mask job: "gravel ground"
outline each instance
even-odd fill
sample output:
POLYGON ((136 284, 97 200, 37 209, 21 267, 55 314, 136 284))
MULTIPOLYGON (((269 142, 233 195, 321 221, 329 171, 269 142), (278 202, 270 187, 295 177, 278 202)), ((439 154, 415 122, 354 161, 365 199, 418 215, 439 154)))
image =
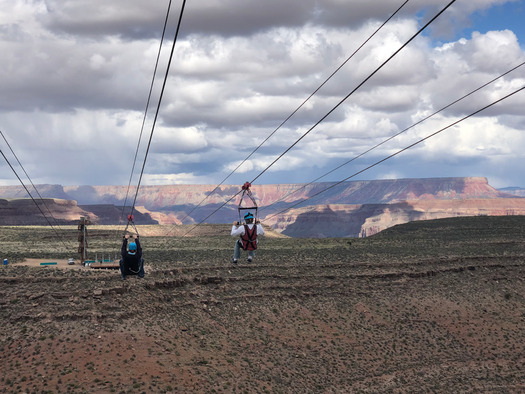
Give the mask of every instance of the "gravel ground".
MULTIPOLYGON (((254 263, 241 262, 235 267, 229 262, 234 247, 228 225, 201 226, 193 235, 165 237, 171 228, 139 227, 146 261, 146 278, 120 280, 118 271, 38 265, 42 260, 67 261, 69 245, 76 244, 75 228, 61 228, 66 247, 57 246, 50 229, 31 227, 0 227, 0 251, 13 262, 0 268, 0 322, 3 332, 0 341, 0 392, 148 393, 152 392, 343 393, 411 392, 514 393, 525 392, 525 247, 525 221, 523 217, 476 217, 409 223, 365 239, 300 239, 280 238, 275 234, 262 239, 254 263)), ((114 229, 90 229, 90 253, 112 253, 120 247, 120 235, 114 229)))

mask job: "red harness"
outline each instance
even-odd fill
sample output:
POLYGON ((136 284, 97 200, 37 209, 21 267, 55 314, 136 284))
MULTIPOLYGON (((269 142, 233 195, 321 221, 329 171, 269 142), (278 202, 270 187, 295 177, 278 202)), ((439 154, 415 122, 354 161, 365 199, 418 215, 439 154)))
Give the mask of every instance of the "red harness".
POLYGON ((257 226, 255 223, 253 226, 251 230, 250 230, 248 225, 245 224, 244 227, 245 232, 244 233, 241 237, 242 245, 243 250, 252 251, 257 249, 257 244, 256 240, 257 236, 257 226))

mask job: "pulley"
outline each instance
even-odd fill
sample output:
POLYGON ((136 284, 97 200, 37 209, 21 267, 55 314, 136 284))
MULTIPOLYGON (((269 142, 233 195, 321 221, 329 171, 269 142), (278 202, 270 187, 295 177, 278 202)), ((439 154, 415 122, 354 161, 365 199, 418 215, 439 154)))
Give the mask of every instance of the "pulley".
POLYGON ((258 207, 256 202, 252 195, 250 188, 252 183, 246 182, 241 186, 242 192, 238 206, 239 219, 239 223, 243 222, 242 221, 242 213, 245 211, 255 211, 255 222, 258 217, 258 207), (251 206, 246 206, 244 200, 248 197, 251 202, 251 206))
POLYGON ((134 216, 131 214, 130 214, 127 216, 128 222, 124 230, 124 235, 125 237, 128 227, 131 225, 138 237, 139 233, 136 226, 135 225, 134 220, 134 216))

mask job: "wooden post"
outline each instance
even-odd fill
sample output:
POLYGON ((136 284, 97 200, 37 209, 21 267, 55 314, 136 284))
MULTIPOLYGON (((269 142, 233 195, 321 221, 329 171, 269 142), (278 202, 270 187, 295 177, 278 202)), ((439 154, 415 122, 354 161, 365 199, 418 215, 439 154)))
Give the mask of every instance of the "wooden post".
POLYGON ((88 247, 87 238, 87 225, 91 224, 90 220, 85 218, 86 217, 81 217, 78 223, 79 237, 78 235, 79 245, 78 251, 81 255, 81 263, 83 266, 85 261, 87 258, 87 245, 88 247))

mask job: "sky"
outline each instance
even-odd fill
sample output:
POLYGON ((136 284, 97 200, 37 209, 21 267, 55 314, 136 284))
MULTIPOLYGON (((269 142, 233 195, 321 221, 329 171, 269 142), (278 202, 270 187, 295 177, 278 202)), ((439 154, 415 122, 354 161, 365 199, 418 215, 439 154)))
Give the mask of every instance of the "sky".
POLYGON ((379 67, 450 1, 439 0, 409 0, 385 26, 369 38, 405 1, 383 0, 198 0, 186 2, 166 81, 165 76, 183 1, 173 0, 155 78, 154 72, 169 0, 0 0, 0 132, 0 151, 0 185, 20 185, 17 175, 27 184, 24 169, 34 184, 89 185, 137 185, 142 171, 141 185, 196 184, 240 184, 254 180, 256 184, 301 183, 324 181, 482 176, 494 187, 525 187, 525 90, 518 93, 454 125, 459 120, 525 86, 524 65, 419 124, 411 126, 525 61, 525 0, 480 0, 456 1, 427 28, 383 66, 379 67), (404 150, 443 128, 438 134, 404 150), (326 81, 316 94, 304 101, 326 81), (151 99, 146 110, 151 85, 151 99))

